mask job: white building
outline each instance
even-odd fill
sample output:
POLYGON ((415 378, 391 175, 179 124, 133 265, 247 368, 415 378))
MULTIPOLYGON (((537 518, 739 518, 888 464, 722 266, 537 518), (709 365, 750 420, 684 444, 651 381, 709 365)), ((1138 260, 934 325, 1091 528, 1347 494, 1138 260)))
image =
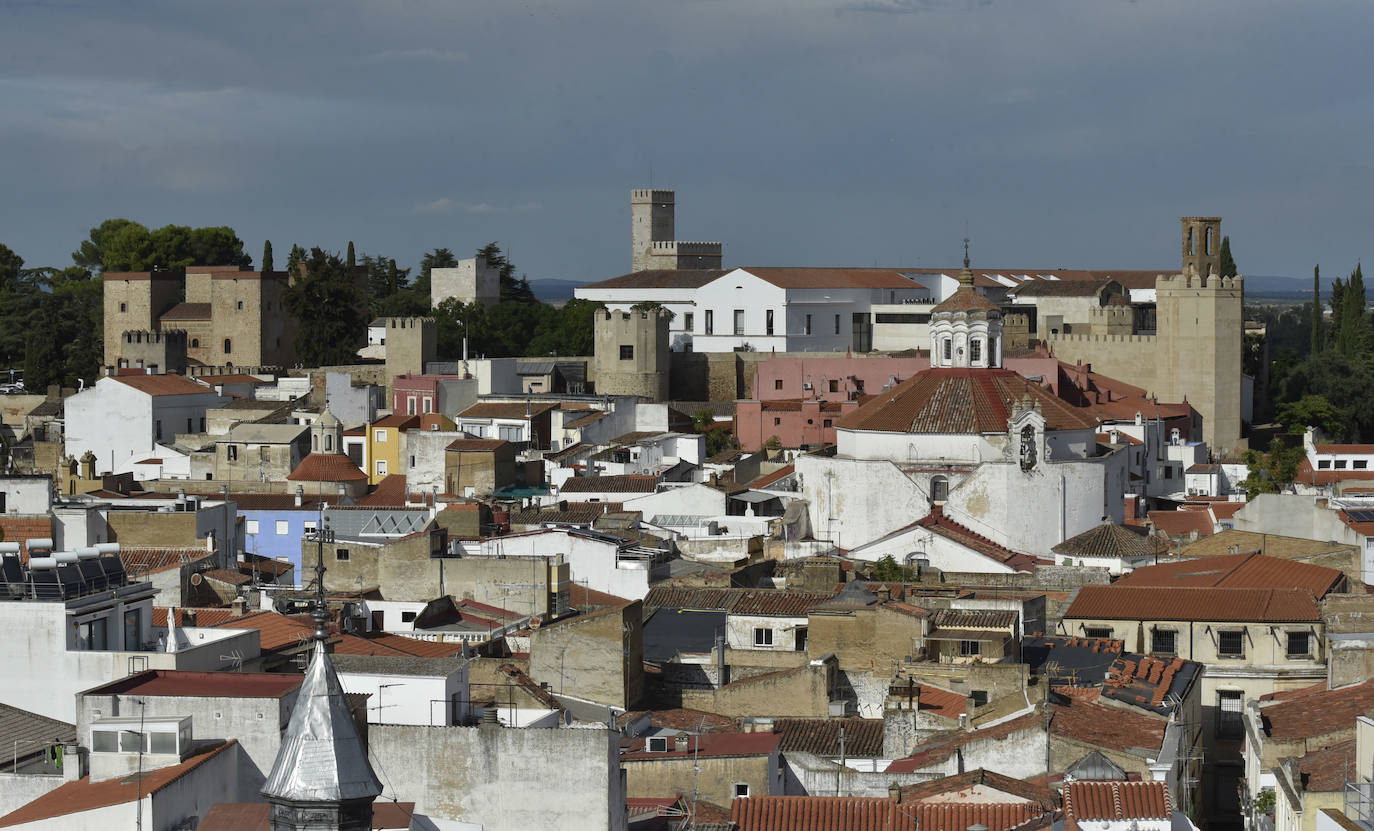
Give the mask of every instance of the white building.
POLYGON ((110 472, 124 469, 129 462, 155 456, 155 445, 172 441, 178 433, 204 433, 206 410, 222 406, 227 401, 208 385, 177 375, 125 375, 102 377, 92 386, 68 398, 65 403, 65 452, 69 458, 78 459, 88 452, 95 455, 97 472, 110 472))
POLYGON ((333 660, 340 681, 346 693, 368 695, 367 720, 369 724, 398 724, 440 726, 456 726, 464 724, 469 714, 468 663, 450 659, 416 658, 398 661, 394 658, 356 655, 336 655, 333 660))

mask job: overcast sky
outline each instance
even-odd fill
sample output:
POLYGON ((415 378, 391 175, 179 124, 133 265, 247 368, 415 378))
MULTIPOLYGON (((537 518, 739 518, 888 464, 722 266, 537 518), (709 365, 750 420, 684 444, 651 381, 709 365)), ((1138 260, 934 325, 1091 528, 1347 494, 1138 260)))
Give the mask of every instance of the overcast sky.
POLYGON ((496 239, 530 278, 592 281, 629 271, 629 190, 650 185, 677 189, 677 238, 723 241, 727 265, 955 265, 967 230, 975 264, 987 267, 1165 268, 1178 265, 1179 215, 1221 214, 1242 273, 1308 275, 1316 260, 1332 275, 1352 269, 1370 234, 1374 100, 1370 58, 1374 3, 1273 0, 540 0, 234 0, 0 0, 0 239, 33 265, 65 265, 92 225, 120 215, 146 224, 232 225, 256 261, 271 238, 279 265, 292 243, 385 255, 413 267, 424 251, 443 245, 463 256, 496 239))

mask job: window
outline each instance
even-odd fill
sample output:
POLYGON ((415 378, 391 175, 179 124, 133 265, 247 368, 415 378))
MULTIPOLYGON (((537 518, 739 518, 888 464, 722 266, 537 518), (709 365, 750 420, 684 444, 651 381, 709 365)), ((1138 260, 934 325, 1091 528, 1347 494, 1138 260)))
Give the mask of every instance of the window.
POLYGON ((387 431, 384 429, 378 429, 374 431, 375 441, 379 443, 386 443, 388 440, 387 431))
POLYGON ((931 483, 931 499, 935 502, 943 502, 947 500, 948 496, 948 481, 946 477, 938 475, 932 478, 931 483))
POLYGON ((1164 468, 1164 479, 1173 479, 1173 469, 1172 465, 1166 465, 1164 468))
POLYGON ((204 433, 206 428, 206 421, 204 417, 199 418, 199 432, 204 433))
POLYGON ((259 533, 259 521, 255 519, 250 519, 245 521, 245 533, 252 535, 259 533))
POLYGON ((684 327, 686 331, 690 332, 694 331, 694 313, 688 312, 684 314, 684 327))
POLYGON ((416 398, 413 396, 407 396, 407 415, 412 415, 416 414, 416 398))
POLYGON ((138 753, 142 750, 143 738, 138 731, 124 730, 119 732, 119 746, 120 752, 127 753, 138 753))
POLYGON ((774 382, 774 390, 783 390, 783 379, 776 379, 774 382))
MULTIPOLYGON (((433 411, 433 400, 429 397, 423 398, 422 407, 423 413, 428 414, 433 411)), ((535 386, 543 386, 538 382, 536 382, 535 386)))
POLYGON ((647 752, 664 753, 668 751, 668 738, 665 736, 655 736, 647 738, 646 747, 647 752))
POLYGON ((335 553, 336 561, 349 561, 350 557, 349 549, 345 548, 336 548, 335 553))
POLYGON ((942 342, 942 354, 943 360, 948 361, 952 359, 952 339, 946 337, 942 342))
POLYGON ((774 633, 772 629, 768 628, 756 627, 754 630, 754 644, 756 647, 767 646, 772 646, 774 641, 773 638, 774 633))
POLYGON ((237 445, 231 444, 226 445, 226 461, 233 462, 238 460, 239 450, 237 445))
POLYGON ((837 313, 834 317, 834 334, 838 335, 841 334, 841 315, 837 313))
POLYGON ((746 783, 736 782, 733 786, 733 792, 735 797, 740 798, 748 798, 750 795, 750 785, 746 783))
POLYGON ((169 732, 154 732, 148 734, 148 752, 155 754, 173 754, 177 753, 177 734, 169 732))
POLYGON ((415 466, 415 456, 410 454, 409 459, 409 468, 413 469, 415 466))
POLYGON ((386 476, 388 472, 387 460, 378 460, 376 463, 376 476, 386 476))
POLYGON ((970 343, 970 360, 975 363, 981 361, 981 355, 982 343, 981 339, 973 339, 970 343))
POLYGON ((308 520, 303 523, 303 528, 305 532, 311 532, 317 529, 317 525, 315 520, 308 520))
POLYGON ((1291 631, 1287 633, 1287 656, 1291 658, 1298 657, 1309 657, 1311 652, 1310 645, 1310 633, 1305 631, 1291 631))
POLYGON ((1157 628, 1152 631, 1151 652, 1158 654, 1171 655, 1176 654, 1176 631, 1171 629, 1163 629, 1157 628))
POLYGON ((1219 655, 1223 657, 1244 657, 1244 632, 1240 630, 1223 630, 1218 632, 1217 647, 1219 655))
POLYGON ((1347 460, 1336 460, 1334 465, 1335 469, 1346 469, 1347 465, 1347 460))
POLYGON ((709 335, 713 334, 714 325, 713 324, 713 310, 705 310, 705 334, 709 335))
POLYGON ((774 310, 768 308, 765 313, 765 331, 767 335, 774 335, 774 310))
POLYGON ((773 422, 775 427, 776 426, 780 426, 781 422, 781 421, 780 417, 774 417, 773 422))
POLYGON ((736 309, 733 314, 733 326, 735 335, 741 335, 745 334, 745 314, 743 309, 736 309))
POLYGON ((117 738, 117 732, 109 730, 92 730, 92 750, 95 752, 117 752, 118 747, 117 738))
POLYGON ((198 338, 192 338, 190 344, 191 348, 199 348, 200 344, 198 338))
POLYGON ((833 419, 823 419, 823 428, 831 428, 833 425, 833 419))
POLYGON ((87 622, 79 624, 77 631, 77 649, 85 651, 108 649, 107 622, 106 618, 98 618, 87 622))
POLYGON ((223 342, 223 352, 226 354, 232 354, 232 342, 230 338, 225 338, 223 342))
POLYGON ((1111 639, 1113 635, 1113 630, 1109 627, 1085 627, 1085 636, 1089 638, 1098 639, 1111 639))
POLYGON ((988 692, 985 690, 972 690, 970 697, 972 698, 974 707, 978 707, 986 705, 988 701, 988 692))
POLYGON ((127 303, 121 301, 119 311, 122 312, 127 312, 127 303))
POLYGON ((828 383, 828 391, 831 393, 835 393, 839 392, 839 381, 836 379, 831 379, 828 383))
POLYGON ((1323 459, 1318 461, 1318 469, 1331 469, 1331 460, 1323 459))
POLYGON ((142 616, 140 609, 130 609, 124 613, 124 649, 129 650, 139 650, 142 646, 142 632, 141 628, 142 616))
POLYGON ((634 356, 634 345, 620 345, 619 350, 620 360, 633 360, 634 356))
POLYGON ((281 536, 287 535, 289 532, 289 522, 286 520, 275 520, 275 534, 281 536))
POLYGON ((804 335, 812 335, 812 314, 805 314, 804 335))
POLYGON ((958 641, 959 645, 959 655, 962 657, 978 657, 981 653, 981 644, 979 641, 967 640, 958 641))
POLYGON ((237 310, 242 310, 244 307, 244 301, 240 300, 238 300, 236 306, 237 310))
POLYGON ((1352 468, 1361 470, 1366 469, 1368 464, 1367 460, 1353 460, 1352 463, 1352 468))
POLYGON ((1220 690, 1217 695, 1217 735, 1224 738, 1238 738, 1242 733, 1243 692, 1239 691, 1220 690))
POLYGON ((804 626, 800 626, 795 629, 794 634, 794 650, 804 652, 806 648, 808 636, 808 627, 804 626))
POLYGON ((403 611, 401 614, 401 623, 413 623, 417 617, 417 613, 413 611, 403 611))

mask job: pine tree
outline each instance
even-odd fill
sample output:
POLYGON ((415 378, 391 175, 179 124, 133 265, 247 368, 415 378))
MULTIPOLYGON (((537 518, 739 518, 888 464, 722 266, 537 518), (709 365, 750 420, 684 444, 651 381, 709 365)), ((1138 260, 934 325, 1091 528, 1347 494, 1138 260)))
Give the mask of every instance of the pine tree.
POLYGON ((347 247, 346 266, 351 271, 356 265, 354 243, 350 240, 347 247))
POLYGON ((1222 241, 1219 255, 1220 263, 1220 276, 1225 277, 1234 277, 1238 273, 1236 264, 1232 257, 1229 240, 1229 236, 1224 236, 1222 241))
POLYGON ((264 244, 264 248, 262 257, 261 268, 262 272, 266 273, 273 271, 273 254, 271 241, 267 240, 264 244))
POLYGON ((1319 265, 1314 266, 1312 315, 1310 352, 1314 355, 1318 354, 1322 351, 1323 345, 1322 329, 1323 307, 1321 299, 1321 293, 1319 271, 1319 265))

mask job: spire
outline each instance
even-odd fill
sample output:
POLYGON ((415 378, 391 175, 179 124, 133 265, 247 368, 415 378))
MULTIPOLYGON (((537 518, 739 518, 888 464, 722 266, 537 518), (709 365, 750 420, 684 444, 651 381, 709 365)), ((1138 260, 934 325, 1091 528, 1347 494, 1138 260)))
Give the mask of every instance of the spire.
POLYGON ((959 287, 958 291, 974 291, 974 285, 973 277, 970 266, 969 247, 969 239, 966 235, 963 240, 964 248, 964 252, 963 267, 958 277, 959 287))
POLYGON ((970 240, 966 235, 963 239, 964 249, 964 253, 963 266, 964 270, 968 270, 970 268, 969 245, 970 240))

